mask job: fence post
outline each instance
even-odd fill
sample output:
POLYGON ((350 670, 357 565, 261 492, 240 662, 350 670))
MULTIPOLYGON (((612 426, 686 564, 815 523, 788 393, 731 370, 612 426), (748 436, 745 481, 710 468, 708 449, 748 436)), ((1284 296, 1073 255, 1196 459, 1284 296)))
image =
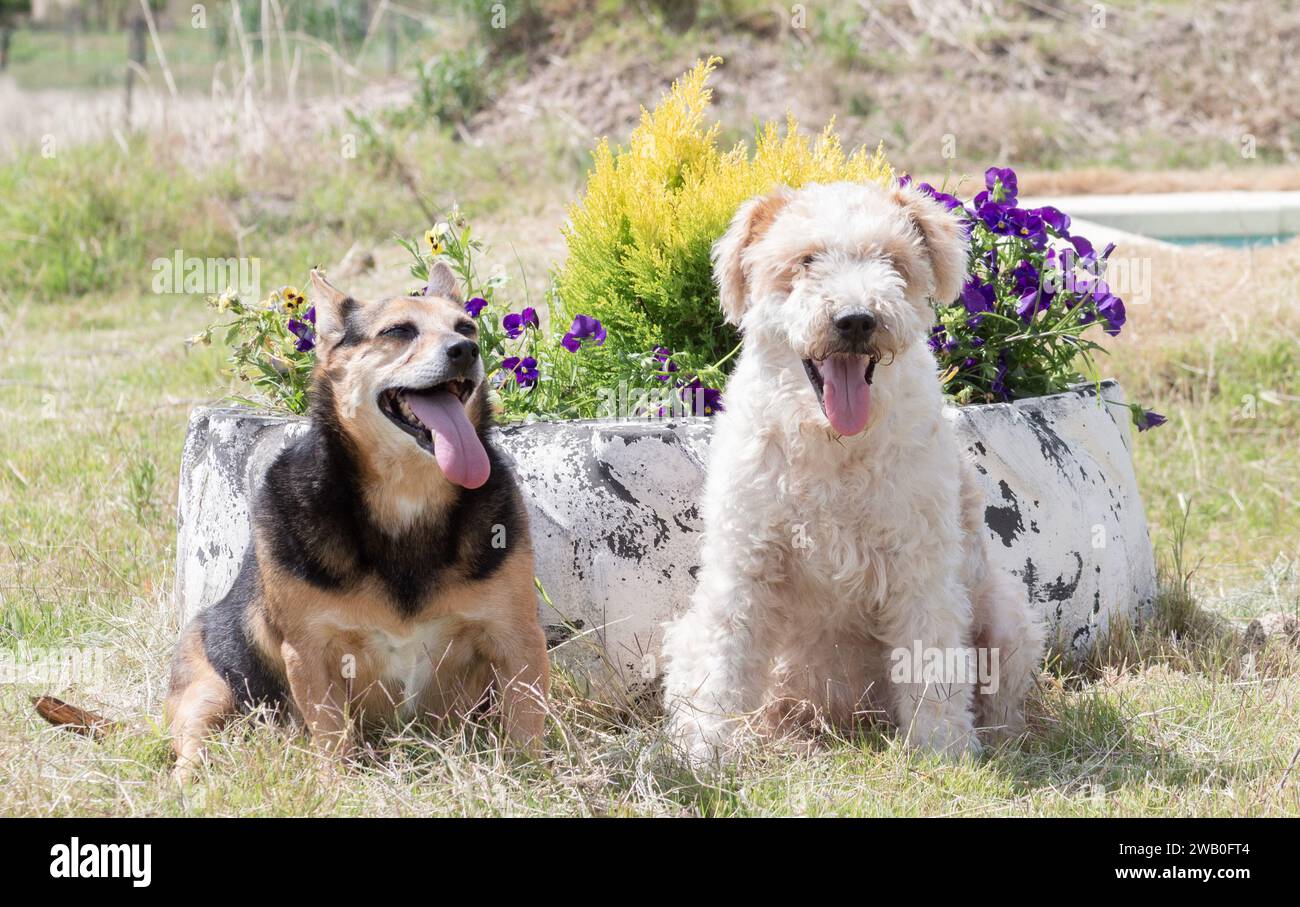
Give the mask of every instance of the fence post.
POLYGON ((131 19, 129 27, 129 41, 128 60, 125 85, 125 102, 127 125, 130 126, 133 92, 136 75, 136 66, 143 70, 146 64, 145 47, 145 40, 146 24, 144 18, 137 14, 131 19))
POLYGON ((82 9, 78 6, 72 6, 67 9, 64 21, 65 47, 68 64, 72 64, 76 56, 77 34, 81 27, 82 21, 82 9))
POLYGON ((386 71, 389 76, 395 75, 397 68, 397 50, 398 38, 396 16, 390 13, 384 8, 380 14, 385 14, 386 40, 386 71))

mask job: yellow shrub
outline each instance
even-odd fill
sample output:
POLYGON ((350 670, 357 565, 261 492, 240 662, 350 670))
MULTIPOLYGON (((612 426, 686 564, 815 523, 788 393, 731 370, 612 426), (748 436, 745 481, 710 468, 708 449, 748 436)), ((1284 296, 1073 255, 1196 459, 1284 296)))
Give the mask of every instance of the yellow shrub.
POLYGON ((604 347, 582 351, 594 357, 588 366, 605 379, 634 378, 636 365, 657 346, 669 347, 683 368, 698 371, 723 358, 736 343, 736 335, 722 320, 711 275, 710 250, 742 202, 782 184, 797 187, 807 183, 843 180, 884 182, 893 176, 880 148, 845 153, 831 123, 815 139, 800 134, 794 117, 788 117, 784 129, 768 121, 758 132, 752 154, 744 142, 725 152, 718 148, 719 123, 704 127, 712 92, 706 85, 720 58, 712 57, 679 78, 652 112, 644 111, 627 147, 612 149, 605 139, 597 146, 584 197, 571 208, 566 235, 568 259, 556 278, 556 291, 566 320, 581 312, 598 318, 609 331, 604 347))

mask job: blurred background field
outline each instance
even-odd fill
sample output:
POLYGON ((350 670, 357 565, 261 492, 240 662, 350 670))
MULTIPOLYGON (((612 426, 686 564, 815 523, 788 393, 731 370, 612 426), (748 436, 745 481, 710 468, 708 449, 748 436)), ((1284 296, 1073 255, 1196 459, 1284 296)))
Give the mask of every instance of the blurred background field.
MULTIPOLYGON (((176 473, 188 410, 229 392, 220 348, 183 345, 211 319, 201 297, 153 293, 154 258, 257 257, 263 290, 302 282, 317 263, 359 294, 408 290, 409 275, 392 235, 418 236, 455 203, 469 214, 519 303, 543 304, 549 273, 566 252, 560 231, 601 135, 618 143, 679 73, 712 52, 723 56, 714 98, 728 144, 789 111, 810 131, 833 118, 846 146, 882 142, 893 167, 972 193, 988 164, 1015 166, 1023 194, 1300 188, 1300 9, 1293 2, 890 0, 790 5, 741 0, 504 0, 499 28, 493 3, 363 0, 207 2, 199 28, 193 3, 0 1, 8 59, 0 76, 0 651, 75 645, 106 648, 114 679, 86 694, 118 715, 156 715, 170 644, 176 473)), ((565 705, 595 756, 562 746, 528 798, 476 751, 451 753, 450 770, 395 755, 390 766, 337 793, 311 795, 314 767, 301 752, 283 761, 243 739, 227 758, 224 780, 207 804, 176 799, 161 780, 162 749, 146 730, 114 749, 88 750, 37 727, 11 684, 0 691, 0 812, 466 811, 951 812, 1064 813, 1295 812, 1298 800, 1286 766, 1300 742, 1295 672, 1246 674, 1235 645, 1250 618, 1300 610, 1300 240, 1249 248, 1137 246, 1121 252, 1150 259, 1153 286, 1104 366, 1170 423, 1133 441, 1154 543, 1170 574, 1170 618, 1131 646, 1122 642, 1087 675, 1046 691, 1034 737, 1022 748, 945 781, 890 749, 866 787, 843 748, 790 769, 761 765, 723 791, 658 778, 650 793, 628 761, 644 730, 620 737, 572 703, 565 705), (451 777, 459 764, 481 789, 457 802, 451 777), (238 794, 241 783, 263 791, 262 808, 238 794), (240 765, 240 745, 263 761, 240 765)))

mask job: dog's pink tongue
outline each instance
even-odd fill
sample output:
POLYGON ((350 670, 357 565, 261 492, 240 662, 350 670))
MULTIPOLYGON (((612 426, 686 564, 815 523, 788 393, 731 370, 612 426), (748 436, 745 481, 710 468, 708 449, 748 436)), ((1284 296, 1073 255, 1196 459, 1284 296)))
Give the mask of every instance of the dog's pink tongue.
POLYGON ((823 380, 823 402, 826 414, 833 428, 842 435, 855 435, 864 429, 868 419, 871 387, 866 381, 867 357, 847 356, 833 356, 820 363, 820 370, 823 380))
POLYGON ((434 434, 434 454, 443 473, 450 482, 471 489, 478 488, 486 482, 490 473, 490 463, 485 449, 458 398, 449 391, 443 390, 420 394, 408 392, 406 399, 412 411, 434 434))

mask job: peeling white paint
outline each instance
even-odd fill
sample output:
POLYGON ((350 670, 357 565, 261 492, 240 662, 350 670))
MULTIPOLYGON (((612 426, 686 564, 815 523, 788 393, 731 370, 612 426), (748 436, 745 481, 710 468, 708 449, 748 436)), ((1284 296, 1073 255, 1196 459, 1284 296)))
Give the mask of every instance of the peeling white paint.
MULTIPOLYGON (((654 687, 661 625, 689 600, 695 581, 701 523, 696 504, 702 488, 711 428, 706 418, 668 422, 570 422, 511 426, 494 433, 499 446, 513 460, 530 513, 538 576, 554 606, 542 606, 543 621, 560 659, 591 680, 598 693, 639 692, 654 687)), ((1034 603, 1064 641, 1082 652, 1115 615, 1133 615, 1155 601, 1155 564, 1129 452, 1128 414, 1121 406, 1101 405, 1091 387, 1053 397, 951 411, 959 436, 972 452, 988 497, 986 521, 994 562, 1021 579, 1034 603)), ((244 410, 204 409, 193 413, 182 461, 176 599, 183 619, 215 602, 229 588, 248 543, 248 491, 287 442, 303 430, 303 420, 251 414, 244 410)), ((1102 393, 1115 404, 1124 402, 1119 386, 1107 383, 1102 393)))

